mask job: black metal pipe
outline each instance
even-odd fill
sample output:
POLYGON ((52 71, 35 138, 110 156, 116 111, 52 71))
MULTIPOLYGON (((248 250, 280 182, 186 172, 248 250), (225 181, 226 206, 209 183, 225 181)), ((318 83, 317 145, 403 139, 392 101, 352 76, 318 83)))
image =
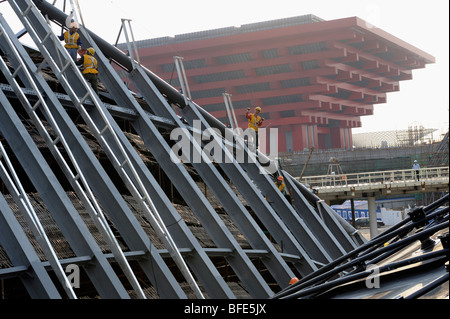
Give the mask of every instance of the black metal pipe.
MULTIPOLYGON (((345 284, 367 277, 372 274, 373 270, 369 269, 358 273, 345 276, 341 277, 337 279, 314 286, 309 287, 295 294, 288 296, 284 297, 284 299, 299 298, 315 294, 325 293, 331 289, 339 286, 345 284)), ((433 259, 440 259, 440 257, 448 255, 449 249, 442 249, 440 250, 413 257, 378 267, 378 275, 384 274, 386 272, 398 269, 398 268, 410 265, 416 263, 425 261, 433 259)), ((421 295, 431 290, 432 288, 437 286, 442 283, 441 279, 440 281, 435 283, 435 285, 430 287, 424 292, 421 291, 414 294, 421 295)), ((409 299, 413 299, 415 296, 414 297, 409 299)))
MULTIPOLYGON (((341 263, 355 256, 359 253, 368 249, 373 246, 376 246, 392 238, 397 235, 411 231, 408 229, 400 229, 374 240, 372 240, 358 247, 352 251, 338 258, 314 272, 307 275, 291 286, 285 288, 272 297, 274 299, 281 298, 295 291, 298 291, 308 286, 316 283, 322 280, 324 280, 362 261, 367 260, 385 252, 389 251, 419 238, 424 234, 432 233, 444 227, 448 227, 448 222, 443 225, 438 225, 426 230, 421 234, 416 234, 382 248, 377 251, 373 251, 351 260, 351 261, 341 265, 341 263)), ((435 214, 430 214, 430 218, 435 214)), ((448 221, 448 217, 443 220, 448 221)))
MULTIPOLYGON (((377 255, 397 248, 398 247, 404 247, 414 241, 419 239, 423 235, 419 233, 406 238, 400 241, 382 248, 378 251, 356 258, 347 263, 337 267, 327 272, 323 273, 308 281, 300 284, 297 283, 280 292, 271 298, 273 299, 296 298, 306 295, 310 293, 310 287, 314 285, 318 286, 331 277, 351 267, 359 264, 377 255)), ((424 233, 433 234, 440 230, 449 226, 448 217, 446 222, 423 231, 424 233)))
POLYGON ((446 273, 429 284, 419 290, 408 296, 403 299, 416 299, 420 297, 434 289, 448 282, 449 278, 449 273, 446 273))

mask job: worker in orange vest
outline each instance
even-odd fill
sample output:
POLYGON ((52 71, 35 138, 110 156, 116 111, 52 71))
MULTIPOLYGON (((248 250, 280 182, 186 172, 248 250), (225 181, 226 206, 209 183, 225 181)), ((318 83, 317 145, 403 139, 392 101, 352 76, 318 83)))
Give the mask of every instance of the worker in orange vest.
POLYGON ((262 112, 260 107, 255 107, 255 109, 254 113, 250 113, 250 108, 248 108, 245 117, 247 118, 248 122, 248 128, 254 131, 255 133, 255 141, 256 149, 258 149, 258 129, 262 124, 264 120, 265 119, 258 115, 262 112))
POLYGON ((74 22, 72 22, 68 31, 66 31, 62 34, 59 37, 60 40, 64 40, 65 42, 65 47, 69 54, 75 62, 77 59, 77 53, 78 49, 81 49, 81 41, 79 33, 77 32, 79 27, 78 23, 74 22))

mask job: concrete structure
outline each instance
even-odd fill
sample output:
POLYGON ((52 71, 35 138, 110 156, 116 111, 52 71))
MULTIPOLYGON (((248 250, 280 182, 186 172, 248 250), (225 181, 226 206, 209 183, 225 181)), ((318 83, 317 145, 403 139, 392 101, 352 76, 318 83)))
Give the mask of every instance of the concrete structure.
POLYGON ((174 37, 166 37, 137 41, 141 62, 162 78, 176 87, 180 86, 174 66, 174 55, 182 56, 191 93, 193 100, 216 117, 227 123, 223 93, 231 94, 239 126, 243 128, 247 127, 244 115, 247 107, 261 106, 266 127, 277 128, 279 140, 278 148, 280 152, 299 151, 313 147, 317 149, 342 148, 347 149, 352 147, 352 128, 361 126, 360 116, 369 116, 373 114, 374 105, 386 102, 388 93, 398 91, 400 82, 412 79, 412 70, 422 68, 435 61, 434 57, 357 17, 326 21, 313 15, 295 17, 178 35, 174 37))

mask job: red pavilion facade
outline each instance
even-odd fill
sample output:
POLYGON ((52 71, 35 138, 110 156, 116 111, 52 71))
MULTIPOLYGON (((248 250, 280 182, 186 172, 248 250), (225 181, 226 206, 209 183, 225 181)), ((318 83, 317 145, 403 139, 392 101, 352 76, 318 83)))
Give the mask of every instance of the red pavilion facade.
POLYGON ((265 120, 263 127, 278 129, 278 151, 282 152, 309 149, 352 148, 352 128, 361 126, 361 116, 373 115, 374 105, 386 102, 388 93, 398 91, 400 81, 412 79, 412 70, 422 68, 429 63, 434 63, 434 57, 374 26, 357 17, 326 21, 312 15, 306 15, 233 27, 217 29, 141 41, 137 42, 141 63, 175 87, 181 88, 174 65, 174 56, 182 56, 192 98, 196 103, 226 124, 227 119, 223 93, 230 93, 237 120, 241 128, 247 128, 245 113, 248 107, 260 106, 265 120))

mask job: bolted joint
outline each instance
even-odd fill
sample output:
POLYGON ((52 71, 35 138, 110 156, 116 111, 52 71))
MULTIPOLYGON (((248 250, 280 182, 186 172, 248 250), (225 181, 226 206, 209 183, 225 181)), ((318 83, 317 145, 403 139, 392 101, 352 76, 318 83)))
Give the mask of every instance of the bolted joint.
POLYGON ((407 214, 410 216, 412 222, 417 224, 416 227, 426 226, 427 222, 425 219, 425 213, 422 206, 421 208, 417 208, 407 214))

